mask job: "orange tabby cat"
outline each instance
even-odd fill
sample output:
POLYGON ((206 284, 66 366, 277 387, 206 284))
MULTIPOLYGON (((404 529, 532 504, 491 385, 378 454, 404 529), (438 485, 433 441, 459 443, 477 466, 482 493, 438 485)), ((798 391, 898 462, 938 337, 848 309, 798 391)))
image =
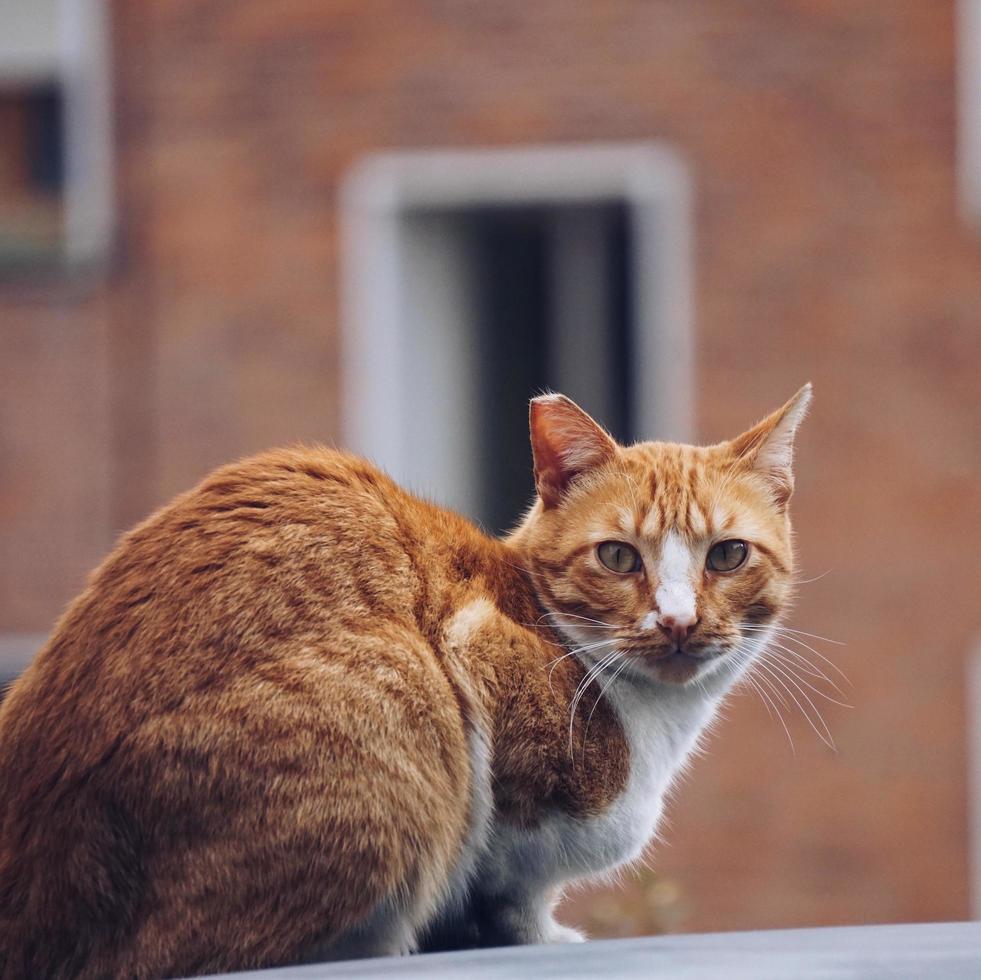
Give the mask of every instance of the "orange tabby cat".
POLYGON ((164 977, 454 945, 574 941, 582 937, 554 921, 551 911, 562 885, 634 860, 654 834, 665 793, 721 699, 762 648, 792 589, 789 514, 793 436, 811 396, 807 386, 783 408, 734 441, 706 448, 654 443, 622 447, 563 395, 532 402, 531 429, 538 499, 507 540, 490 539, 461 517, 414 498, 365 461, 327 449, 278 450, 223 468, 129 533, 93 577, 0 709, 0 976, 20 977, 164 977))

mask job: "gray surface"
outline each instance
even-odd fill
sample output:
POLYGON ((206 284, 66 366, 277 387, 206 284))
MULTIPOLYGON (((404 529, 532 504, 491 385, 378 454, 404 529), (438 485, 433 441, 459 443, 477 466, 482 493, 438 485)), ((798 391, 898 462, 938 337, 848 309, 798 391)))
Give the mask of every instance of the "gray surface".
POLYGON ((669 978, 673 980, 820 980, 930 980, 942 978, 981 980, 981 923, 879 926, 675 936, 613 941, 597 941, 575 946, 528 947, 324 964, 233 975, 258 980, 314 980, 321 978, 431 978, 435 980, 480 980, 484 978, 573 978, 580 977, 669 978))

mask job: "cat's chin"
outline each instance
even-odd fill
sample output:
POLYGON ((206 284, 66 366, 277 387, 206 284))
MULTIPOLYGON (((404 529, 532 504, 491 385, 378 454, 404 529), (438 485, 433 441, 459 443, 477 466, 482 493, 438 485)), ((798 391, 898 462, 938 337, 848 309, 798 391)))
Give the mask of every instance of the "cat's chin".
POLYGON ((707 658, 700 656, 696 656, 680 651, 676 651, 667 655, 656 658, 645 663, 645 667, 655 678, 663 683, 682 685, 694 680, 706 669, 708 662, 707 658))
POLYGON ((634 656, 631 674, 653 682, 670 686, 684 686, 696 682, 717 670, 725 658, 720 653, 702 654, 691 654, 680 651, 666 654, 634 656))

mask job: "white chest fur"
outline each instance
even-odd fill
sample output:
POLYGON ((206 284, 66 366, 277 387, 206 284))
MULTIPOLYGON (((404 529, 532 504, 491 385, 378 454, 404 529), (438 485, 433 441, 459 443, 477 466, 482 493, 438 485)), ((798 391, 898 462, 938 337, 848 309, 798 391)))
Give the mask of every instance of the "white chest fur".
POLYGON ((494 824, 480 874, 492 891, 536 891, 574 879, 608 872, 637 858, 654 835, 663 809, 665 794, 697 743, 698 737, 713 716, 722 695, 699 688, 666 687, 652 692, 650 686, 619 682, 607 694, 619 716, 629 744, 630 766, 626 789, 605 811, 592 818, 580 818, 558 813, 530 829, 494 824))
MULTIPOLYGON (((486 723, 471 736, 471 821, 460 860, 447 889, 445 910, 467 908, 470 897, 490 899, 496 920, 492 940, 498 942, 568 941, 570 931, 552 921, 549 907, 555 888, 573 880, 600 876, 636 859, 655 835, 668 790, 716 712, 719 703, 767 639, 762 632, 737 655, 721 659, 690 686, 663 685, 619 678, 603 692, 617 713, 628 743, 630 762, 626 788, 602 813, 588 819, 557 812, 527 829, 498 820, 493 808, 493 752, 486 723)), ((494 623, 495 610, 488 601, 478 600, 463 608, 447 626, 447 644, 466 645, 475 630, 494 623)))

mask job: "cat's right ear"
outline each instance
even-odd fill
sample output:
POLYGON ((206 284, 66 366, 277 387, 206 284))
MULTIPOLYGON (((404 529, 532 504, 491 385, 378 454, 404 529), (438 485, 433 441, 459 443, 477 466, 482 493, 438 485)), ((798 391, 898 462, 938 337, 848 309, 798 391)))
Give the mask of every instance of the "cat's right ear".
POLYGON ((731 450, 736 458, 743 461, 762 476, 769 487, 778 506, 782 508, 786 505, 794 490, 793 459, 796 432, 808 409, 812 396, 812 386, 808 382, 783 406, 749 430, 730 442, 731 450))
POLYGON ((533 398, 530 408, 530 432, 534 463, 534 472, 537 491, 546 509, 556 506, 572 481, 578 476, 611 459, 616 454, 616 444, 608 433, 570 399, 560 394, 550 394, 533 398))

